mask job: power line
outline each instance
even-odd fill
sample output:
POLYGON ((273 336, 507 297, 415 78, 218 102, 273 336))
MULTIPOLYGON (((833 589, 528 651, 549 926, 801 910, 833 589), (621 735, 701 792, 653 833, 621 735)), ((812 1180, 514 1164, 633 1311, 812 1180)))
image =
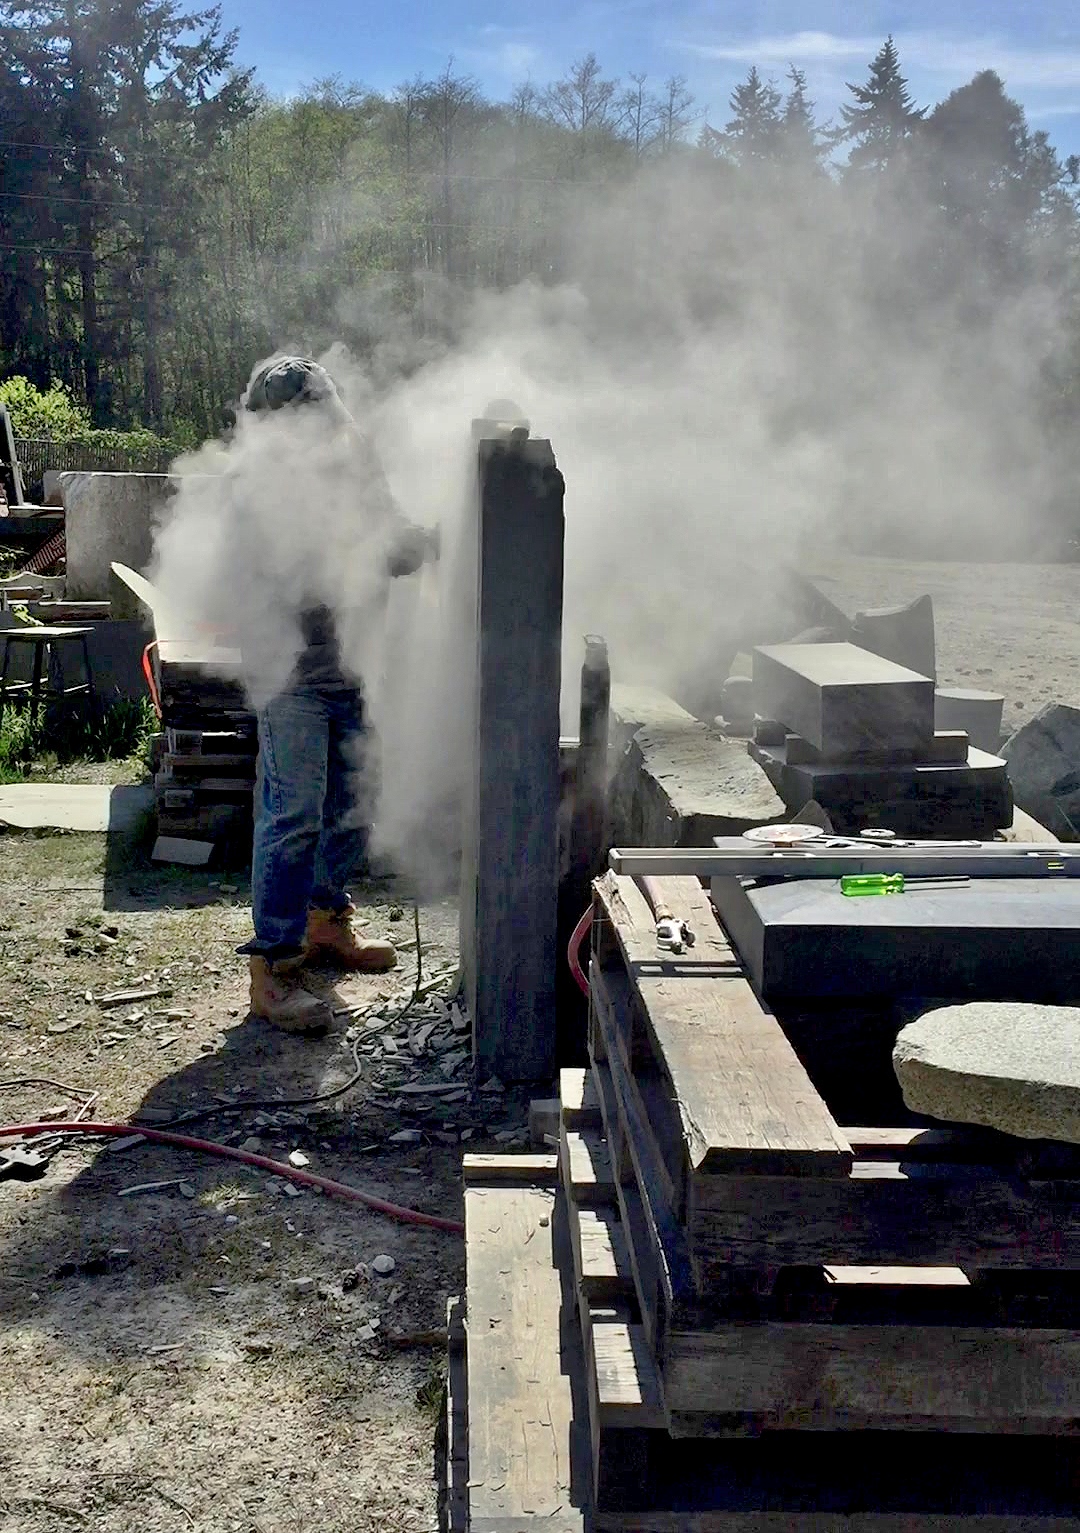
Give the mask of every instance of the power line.
POLYGON ((53 202, 69 205, 91 207, 109 210, 174 212, 180 210, 182 205, 176 204, 133 203, 91 198, 79 198, 58 194, 23 193, 15 192, 0 192, 0 198, 7 200, 53 202))

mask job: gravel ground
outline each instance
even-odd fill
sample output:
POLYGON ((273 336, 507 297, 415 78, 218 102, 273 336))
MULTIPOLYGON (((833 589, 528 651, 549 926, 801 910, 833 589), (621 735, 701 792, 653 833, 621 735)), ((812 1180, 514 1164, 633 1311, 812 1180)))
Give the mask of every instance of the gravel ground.
MULTIPOLYGON (((85 1527, 99 1533, 285 1533, 316 1528, 322 1533, 418 1533, 437 1527, 435 1440, 444 1366, 445 1299, 463 1287, 463 1247, 458 1237, 393 1221, 307 1190, 292 1198, 262 1171, 144 1143, 123 1150, 89 1140, 56 1155, 44 1180, 0 1185, 0 1533, 48 1533, 85 1527), (122 1189, 156 1180, 184 1184, 121 1198, 122 1189), (371 1265, 379 1255, 393 1258, 393 1273, 380 1277, 371 1265)), ((443 979, 405 1021, 390 1020, 414 988, 412 912, 389 885, 365 890, 361 911, 372 932, 392 934, 402 950, 395 976, 321 981, 340 1006, 372 1009, 368 1018, 343 1013, 336 1034, 316 1042, 292 1039, 245 1020, 245 973, 233 950, 251 928, 243 877, 152 868, 141 846, 108 844, 103 836, 3 834, 0 859, 0 1080, 30 1082, 2 1092, 1 1119, 12 1123, 70 1114, 78 1103, 61 1086, 100 1094, 92 1116, 108 1121, 213 1108, 193 1132, 236 1144, 256 1135, 267 1155, 282 1160, 299 1150, 315 1170, 416 1208, 459 1219, 461 1148, 520 1144, 525 1104, 505 1093, 473 1091, 446 1003, 456 963, 456 912, 450 903, 422 910, 424 972, 443 979), (273 1105, 341 1085, 353 1073, 354 1043, 361 1079, 347 1093, 305 1112, 273 1105), (125 989, 163 991, 144 1001, 103 1009, 95 997, 125 989), (399 1096, 395 1087, 420 1080, 449 1087, 450 1096, 399 1096), (227 1111, 232 1099, 269 1099, 265 1111, 227 1111), (404 1127, 412 1143, 388 1143, 404 1127)))

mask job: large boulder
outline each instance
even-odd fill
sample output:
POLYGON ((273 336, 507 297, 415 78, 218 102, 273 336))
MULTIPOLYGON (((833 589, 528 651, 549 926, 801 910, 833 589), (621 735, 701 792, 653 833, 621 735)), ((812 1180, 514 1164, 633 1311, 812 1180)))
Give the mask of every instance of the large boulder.
POLYGON ((1016 803, 1061 840, 1080 841, 1080 709, 1060 704, 1046 706, 1006 742, 1000 753, 1006 761, 1016 803))
POLYGON ((916 1113, 947 1121, 980 1125, 1023 1138, 1056 1140, 1080 1144, 1080 1008, 1004 1002, 983 1002, 949 1007, 930 1012, 900 1031, 892 1058, 907 1106, 916 1113))

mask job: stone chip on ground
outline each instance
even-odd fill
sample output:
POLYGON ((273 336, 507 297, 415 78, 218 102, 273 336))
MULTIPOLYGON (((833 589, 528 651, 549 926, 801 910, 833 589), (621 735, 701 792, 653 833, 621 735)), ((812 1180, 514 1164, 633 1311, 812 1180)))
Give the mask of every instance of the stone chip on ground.
POLYGON ((943 1008, 926 1014, 900 1031, 892 1058, 906 1105, 916 1113, 943 1120, 981 1125, 1024 1138, 1056 1140, 1080 1144, 1080 1008, 1005 1002, 981 1002, 943 1008))

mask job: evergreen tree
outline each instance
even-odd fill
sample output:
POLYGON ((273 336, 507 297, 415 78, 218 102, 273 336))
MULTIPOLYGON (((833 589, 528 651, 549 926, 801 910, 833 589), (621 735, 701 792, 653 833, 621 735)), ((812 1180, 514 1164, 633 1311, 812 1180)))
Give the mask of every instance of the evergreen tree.
POLYGON ((841 105, 842 128, 839 137, 852 143, 849 162, 852 168, 882 170, 903 150, 925 115, 925 109, 916 108, 906 80, 901 72, 898 51, 891 35, 882 46, 871 65, 866 83, 861 85, 849 84, 855 105, 841 105))
POLYGON ((780 129, 780 138, 784 157, 795 166, 809 170, 821 168, 830 148, 829 135, 819 127, 815 114, 815 104, 808 97, 806 76, 804 71, 792 65, 787 73, 790 87, 784 103, 780 129))
POLYGON ((742 165, 774 160, 779 156, 782 140, 783 119, 781 115, 782 97, 780 91, 770 82, 763 80, 756 66, 751 69, 745 81, 735 87, 729 103, 732 116, 724 131, 725 145, 732 158, 742 165))

